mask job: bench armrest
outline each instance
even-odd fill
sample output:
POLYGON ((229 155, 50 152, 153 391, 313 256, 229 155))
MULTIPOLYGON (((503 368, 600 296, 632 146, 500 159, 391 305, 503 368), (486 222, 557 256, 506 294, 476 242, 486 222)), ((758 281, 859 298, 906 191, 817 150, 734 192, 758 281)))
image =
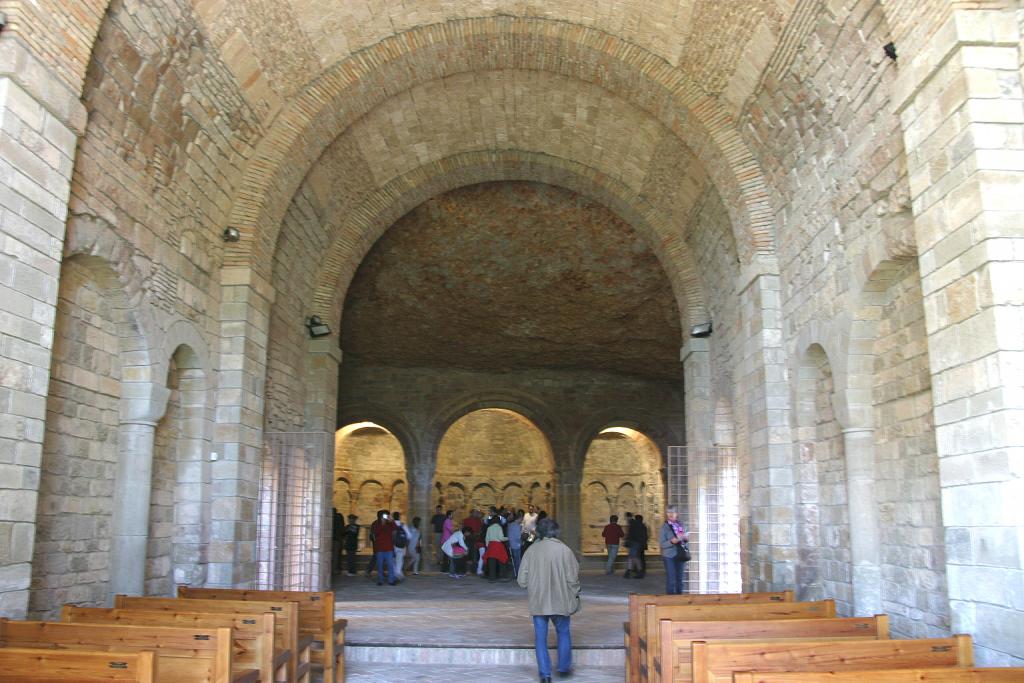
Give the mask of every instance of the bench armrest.
POLYGON ((291 650, 287 649, 281 649, 276 651, 275 652, 273 658, 273 667, 275 671, 290 660, 292 656, 291 650))
POLYGON ((347 619, 336 619, 333 624, 332 630, 335 634, 346 629, 347 625, 347 619))
POLYGON ((259 671, 252 669, 247 669, 243 670, 237 670, 232 672, 232 683, 260 683, 260 678, 259 671))

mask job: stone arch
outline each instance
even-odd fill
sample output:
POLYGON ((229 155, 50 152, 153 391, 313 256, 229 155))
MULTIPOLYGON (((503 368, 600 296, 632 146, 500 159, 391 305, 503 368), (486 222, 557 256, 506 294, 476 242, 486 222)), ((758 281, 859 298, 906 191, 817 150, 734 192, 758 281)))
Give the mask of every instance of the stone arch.
POLYGON ((345 516, 347 521, 347 515, 353 510, 352 489, 351 483, 347 477, 336 477, 333 486, 332 507, 339 513, 345 516))
POLYGON ((396 438, 401 446, 405 460, 405 467, 407 471, 413 470, 418 462, 417 455, 420 451, 420 443, 415 430, 405 419, 382 406, 371 403, 349 403, 342 407, 337 418, 337 428, 356 423, 372 423, 380 426, 396 438))
MULTIPOLYGON (((210 529, 211 475, 207 454, 212 436, 208 356, 187 344, 172 341, 195 336, 182 332, 182 325, 165 341, 173 350, 166 358, 161 357, 158 366, 166 367, 166 386, 170 393, 166 410, 156 427, 151 482, 146 585, 146 593, 152 595, 172 595, 174 584, 203 585, 205 581, 210 529)), ((201 343, 201 339, 193 337, 192 342, 201 343)))
POLYGON ((263 273, 274 248, 286 206, 308 170, 330 142, 373 107, 420 82, 463 72, 513 68, 555 72, 608 88, 641 106, 649 115, 660 119, 705 163, 732 214, 741 256, 748 263, 756 254, 774 251, 773 220, 764 181, 757 163, 739 135, 731 116, 713 99, 688 82, 684 74, 645 50, 601 31, 562 21, 501 16, 469 19, 417 27, 381 41, 357 56, 333 65, 306 88, 280 116, 256 150, 246 170, 229 220, 243 231, 243 241, 229 247, 225 261, 230 267, 247 265, 263 273), (447 48, 440 72, 432 68, 427 75, 416 65, 421 53, 442 44, 447 48), (478 51, 480 39, 509 48, 508 52, 478 51), (657 98, 640 95, 644 91, 658 93, 657 98), (595 59, 578 59, 582 53, 595 59), (690 115, 677 116, 681 109, 690 115))
POLYGON ((403 516, 407 514, 408 504, 408 492, 405 480, 397 480, 392 483, 390 491, 390 501, 389 510, 401 512, 403 516))
POLYGON ((796 496, 798 550, 797 587, 808 599, 833 598, 837 600, 837 610, 844 614, 852 614, 853 596, 851 571, 850 538, 845 451, 841 427, 834 405, 835 381, 829 356, 820 344, 812 344, 801 354, 796 385, 796 401, 797 455, 794 476, 796 496))
POLYGON ((506 485, 502 488, 500 504, 505 507, 513 511, 524 506, 525 497, 523 484, 513 482, 506 485))
MULTIPOLYGON (((376 421, 365 420, 348 421, 336 431, 333 477, 334 482, 344 481, 349 494, 352 498, 351 511, 358 515, 360 525, 369 525, 375 518, 377 509, 404 510, 407 500, 408 455, 401 442, 391 430, 376 421), (402 507, 394 507, 399 502, 402 507)), ((332 498, 337 499, 341 493, 336 487, 332 498)))

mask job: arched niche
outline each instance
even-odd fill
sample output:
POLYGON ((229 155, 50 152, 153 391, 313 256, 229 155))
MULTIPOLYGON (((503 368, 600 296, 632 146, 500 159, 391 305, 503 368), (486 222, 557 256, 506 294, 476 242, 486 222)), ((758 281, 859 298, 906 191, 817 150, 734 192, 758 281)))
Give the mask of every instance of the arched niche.
POLYGON ((357 514, 360 526, 368 526, 375 519, 377 510, 384 509, 405 511, 407 506, 407 480, 405 452, 400 442, 387 428, 371 422, 360 422, 347 425, 337 431, 335 441, 335 457, 332 504, 335 510, 342 515, 357 514))
POLYGON ((529 419, 518 413, 507 409, 485 408, 468 413, 453 423, 445 433, 439 444, 435 480, 444 486, 442 496, 436 503, 456 512, 456 518, 461 519, 473 507, 501 504, 516 509, 534 504, 554 516, 554 500, 552 494, 554 467, 551 447, 541 430, 529 419))
POLYGON ((612 514, 617 514, 622 525, 626 511, 643 515, 649 527, 661 513, 664 503, 664 487, 661 479, 659 450, 651 439, 639 431, 625 427, 610 427, 601 431, 591 442, 586 453, 583 472, 582 511, 582 549, 584 553, 600 554, 605 552, 605 545, 601 532, 612 514))

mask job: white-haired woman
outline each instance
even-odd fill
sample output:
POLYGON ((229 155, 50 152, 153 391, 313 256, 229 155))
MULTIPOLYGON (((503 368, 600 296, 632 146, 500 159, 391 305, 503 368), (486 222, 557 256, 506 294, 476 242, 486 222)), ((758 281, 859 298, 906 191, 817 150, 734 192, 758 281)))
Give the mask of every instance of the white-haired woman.
POLYGON ((666 510, 666 519, 659 532, 659 544, 666 572, 666 593, 671 594, 679 594, 684 592, 685 580, 685 563, 689 560, 688 541, 688 531, 678 518, 678 509, 674 506, 668 506, 666 510))

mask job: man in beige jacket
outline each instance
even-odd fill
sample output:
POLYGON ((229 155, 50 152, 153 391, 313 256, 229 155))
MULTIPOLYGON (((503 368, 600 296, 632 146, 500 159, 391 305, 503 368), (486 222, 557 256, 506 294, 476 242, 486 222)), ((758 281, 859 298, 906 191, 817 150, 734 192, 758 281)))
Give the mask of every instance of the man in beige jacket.
POLYGON ((570 627, 570 616, 580 610, 580 586, 578 561, 571 550, 558 539, 560 532, 559 526, 553 519, 545 518, 537 522, 538 541, 532 545, 524 555, 518 577, 518 584, 528 590, 529 608, 535 626, 535 647, 541 683, 551 683, 551 663, 547 647, 548 622, 554 622, 557 638, 557 669, 559 677, 569 677, 572 673, 572 661, 570 627))

